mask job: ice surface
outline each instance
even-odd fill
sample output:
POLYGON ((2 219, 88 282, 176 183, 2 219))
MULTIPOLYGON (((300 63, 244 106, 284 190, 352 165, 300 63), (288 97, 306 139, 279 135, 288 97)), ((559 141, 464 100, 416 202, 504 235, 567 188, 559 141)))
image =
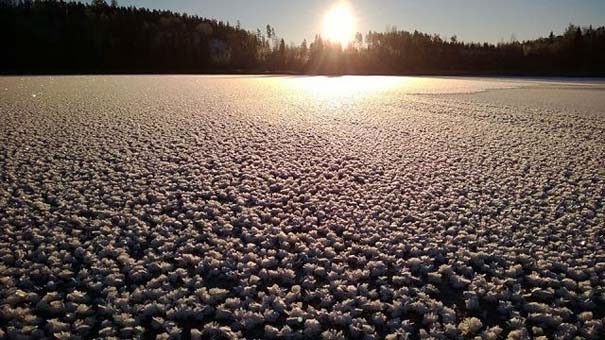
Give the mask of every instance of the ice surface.
POLYGON ((0 77, 0 196, 0 336, 111 337, 207 338, 213 334, 232 338, 447 337, 522 338, 529 336, 603 338, 605 305, 605 111, 605 92, 600 81, 576 82, 511 79, 383 77, 136 76, 0 77))

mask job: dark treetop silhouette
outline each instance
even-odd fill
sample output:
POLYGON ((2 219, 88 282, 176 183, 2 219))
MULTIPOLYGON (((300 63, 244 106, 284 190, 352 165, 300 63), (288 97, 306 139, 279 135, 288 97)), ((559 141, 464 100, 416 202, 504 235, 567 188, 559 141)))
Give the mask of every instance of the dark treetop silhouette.
POLYGON ((185 14, 120 6, 113 0, 110 5, 101 0, 95 0, 89 5, 80 3, 59 1, 28 1, 0 0, 0 28, 3 50, 0 59, 0 73, 203 73, 236 72, 246 73, 271 72, 323 74, 477 74, 542 75, 605 75, 605 27, 592 28, 569 25, 564 34, 522 42, 513 41, 496 45, 458 42, 455 36, 446 40, 438 36, 393 29, 385 33, 369 32, 365 37, 358 33, 354 42, 345 47, 325 41, 318 35, 312 43, 303 42, 300 46, 288 45, 276 35, 274 28, 268 25, 264 31, 250 32, 224 22, 185 14))

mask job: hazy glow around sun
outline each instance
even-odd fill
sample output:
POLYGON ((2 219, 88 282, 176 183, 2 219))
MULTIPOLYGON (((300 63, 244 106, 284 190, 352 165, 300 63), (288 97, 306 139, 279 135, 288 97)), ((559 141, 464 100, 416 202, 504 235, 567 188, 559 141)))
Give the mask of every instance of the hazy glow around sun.
POLYGON ((329 41, 340 44, 344 46, 353 41, 355 33, 355 17, 349 4, 344 1, 340 1, 327 12, 324 18, 322 36, 329 41))

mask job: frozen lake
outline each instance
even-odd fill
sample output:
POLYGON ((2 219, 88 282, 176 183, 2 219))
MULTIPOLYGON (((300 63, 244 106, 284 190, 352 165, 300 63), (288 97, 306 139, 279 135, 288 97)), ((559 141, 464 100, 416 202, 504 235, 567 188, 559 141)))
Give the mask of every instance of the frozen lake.
POLYGON ((316 338, 409 336, 511 338, 529 336, 605 338, 605 84, 602 80, 379 77, 196 76, 83 76, 79 77, 0 77, 0 336, 20 334, 34 336, 207 337, 212 334, 238 338, 316 338))

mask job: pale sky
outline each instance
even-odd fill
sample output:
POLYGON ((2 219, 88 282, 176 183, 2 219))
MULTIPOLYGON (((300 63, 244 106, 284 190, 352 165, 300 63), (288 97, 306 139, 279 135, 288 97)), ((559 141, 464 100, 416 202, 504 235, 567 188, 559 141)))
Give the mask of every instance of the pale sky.
MULTIPOLYGON (((387 27, 393 26, 408 31, 418 30, 425 33, 437 33, 443 37, 458 36, 459 40, 469 41, 490 42, 509 41, 513 35, 519 40, 530 39, 547 35, 551 31, 561 33, 569 23, 598 26, 605 25, 605 0, 349 0, 357 18, 357 31, 367 34, 368 30, 385 31, 387 27)), ((321 33, 322 19, 324 14, 333 4, 335 0, 307 0, 301 1, 285 0, 119 0, 119 4, 159 9, 167 9, 227 21, 233 24, 239 19, 243 28, 250 30, 263 29, 268 23, 275 27, 277 34, 289 42, 299 43, 305 38, 311 40, 316 33, 321 33)))

